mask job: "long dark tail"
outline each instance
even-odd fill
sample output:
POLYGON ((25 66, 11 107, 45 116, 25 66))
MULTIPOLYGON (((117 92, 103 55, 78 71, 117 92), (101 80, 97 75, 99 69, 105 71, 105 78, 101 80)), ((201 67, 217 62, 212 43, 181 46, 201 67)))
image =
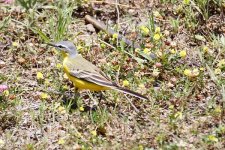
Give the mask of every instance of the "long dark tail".
POLYGON ((129 94, 138 98, 145 99, 143 100, 148 100, 148 98, 138 93, 124 88, 117 85, 116 83, 112 82, 106 78, 99 74, 94 74, 90 72, 86 71, 83 71, 79 72, 74 72, 70 73, 72 76, 77 77, 86 81, 92 83, 105 87, 109 87, 109 88, 117 90, 127 94, 129 94))
POLYGON ((118 86, 115 86, 111 88, 127 94, 134 96, 141 99, 148 100, 149 100, 147 97, 140 94, 136 92, 123 88, 118 86))

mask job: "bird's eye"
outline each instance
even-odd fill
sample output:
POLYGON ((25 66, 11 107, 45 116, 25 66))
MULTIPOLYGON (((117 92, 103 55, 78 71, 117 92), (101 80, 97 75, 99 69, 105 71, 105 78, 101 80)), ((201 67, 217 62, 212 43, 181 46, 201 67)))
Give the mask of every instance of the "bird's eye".
POLYGON ((58 45, 59 48, 65 48, 61 45, 58 45))

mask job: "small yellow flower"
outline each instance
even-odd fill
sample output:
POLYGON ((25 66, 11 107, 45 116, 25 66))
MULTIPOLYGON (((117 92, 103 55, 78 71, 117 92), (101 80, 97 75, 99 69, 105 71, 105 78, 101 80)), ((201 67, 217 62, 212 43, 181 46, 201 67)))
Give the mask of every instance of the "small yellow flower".
POLYGON ((47 93, 41 93, 41 95, 40 95, 42 99, 46 99, 50 97, 49 96, 47 93))
POLYGON ((221 69, 220 68, 216 68, 214 71, 214 73, 218 75, 221 74, 221 69))
POLYGON ((157 34, 154 34, 153 38, 156 42, 157 41, 161 38, 160 34, 156 33, 157 34))
POLYGON ((155 33, 160 33, 160 27, 156 27, 155 29, 155 33))
POLYGON ((118 34, 116 33, 114 33, 112 37, 113 37, 113 41, 114 40, 118 38, 118 34))
POLYGON ((44 77, 42 73, 41 72, 37 72, 37 78, 38 80, 43 79, 44 79, 44 77))
POLYGON ((207 139, 212 142, 218 142, 218 139, 213 135, 208 135, 207 139))
POLYGON ((61 63, 57 63, 56 66, 57 69, 61 69, 62 68, 62 64, 61 63))
POLYGON ((64 79, 68 79, 68 77, 65 72, 63 76, 64 79))
POLYGON ((174 118, 182 119, 183 115, 182 112, 178 112, 177 113, 176 112, 174 116, 176 117, 174 118))
POLYGON ((200 69, 200 71, 204 71, 205 70, 202 66, 200 69))
POLYGON ((171 54, 175 54, 176 52, 176 50, 175 49, 171 49, 170 52, 171 54))
POLYGON ((13 42, 12 45, 14 47, 19 47, 19 43, 17 42, 13 42))
POLYGON ((150 31, 146 26, 142 25, 143 26, 140 26, 141 33, 146 36, 147 35, 148 35, 150 31))
POLYGON ((128 80, 124 80, 123 82, 123 86, 129 86, 129 81, 128 80))
POLYGON ((65 84, 62 88, 65 90, 68 90, 70 88, 66 85, 65 84))
POLYGON ((146 54, 149 55, 150 53, 150 49, 146 48, 142 51, 146 54))
POLYGON ((135 51, 136 52, 140 52, 140 48, 136 48, 135 51))
POLYGON ((174 109, 174 105, 169 105, 169 109, 171 110, 174 109))
POLYGON ((82 106, 80 106, 79 109, 80 111, 84 111, 84 107, 82 106))
POLYGON ((143 145, 139 145, 138 148, 138 150, 144 150, 144 149, 143 145))
POLYGON ((92 132, 91 130, 91 134, 94 136, 97 136, 97 132, 94 130, 92 132))
POLYGON ((204 53, 208 53, 209 52, 209 48, 206 46, 205 45, 202 49, 204 53))
POLYGON ((190 0, 183 0, 183 4, 188 5, 190 4, 190 0))
POLYGON ((220 107, 216 107, 214 110, 214 112, 219 114, 219 113, 223 112, 222 111, 220 107))
POLYGON ((217 65, 217 67, 221 68, 225 66, 225 59, 222 59, 221 61, 220 59, 217 65))
POLYGON ((184 71, 184 75, 188 76, 189 77, 196 77, 200 74, 199 69, 196 68, 192 70, 188 69, 185 69, 184 71))
POLYGON ((3 92, 4 96, 7 96, 5 97, 9 96, 9 90, 4 90, 3 92))
POLYGON ((83 46, 79 45, 77 46, 77 50, 79 50, 83 49, 83 46))
POLYGON ((161 14, 157 11, 154 11, 153 13, 154 17, 158 18, 162 18, 161 14))
POLYGON ((190 78, 191 74, 191 70, 189 69, 185 69, 184 71, 184 75, 189 76, 190 78))
POLYGON ((140 83, 138 87, 141 88, 145 88, 145 86, 142 82, 141 85, 140 83))
POLYGON ((62 145, 65 144, 65 140, 61 138, 58 140, 58 144, 62 145))
POLYGON ((58 110, 61 114, 65 114, 66 112, 65 108, 61 106, 60 107, 59 105, 58 110))
POLYGON ((179 55, 181 56, 179 57, 185 58, 187 54, 185 50, 181 50, 183 51, 180 51, 179 55))

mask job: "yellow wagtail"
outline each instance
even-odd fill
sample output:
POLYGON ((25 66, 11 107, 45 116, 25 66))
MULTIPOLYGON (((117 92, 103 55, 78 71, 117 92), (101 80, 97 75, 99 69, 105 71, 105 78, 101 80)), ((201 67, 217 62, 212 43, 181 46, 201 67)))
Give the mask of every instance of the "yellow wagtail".
POLYGON ((78 54, 77 50, 75 46, 72 42, 68 41, 60 41, 62 42, 54 43, 48 43, 48 45, 50 45, 61 51, 63 55, 63 66, 64 70, 68 77, 73 83, 75 87, 77 90, 88 89, 92 91, 99 91, 103 90, 114 89, 134 96, 143 99, 148 100, 148 98, 140 94, 130 90, 124 88, 119 86, 106 77, 104 75, 102 71, 90 62, 85 59, 79 54, 78 54))

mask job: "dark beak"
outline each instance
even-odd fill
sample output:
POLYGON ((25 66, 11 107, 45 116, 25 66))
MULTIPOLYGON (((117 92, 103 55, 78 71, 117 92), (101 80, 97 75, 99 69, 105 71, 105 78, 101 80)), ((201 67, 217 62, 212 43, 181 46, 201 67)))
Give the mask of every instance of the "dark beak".
POLYGON ((55 44, 51 43, 48 43, 46 44, 54 47, 57 47, 55 44))

